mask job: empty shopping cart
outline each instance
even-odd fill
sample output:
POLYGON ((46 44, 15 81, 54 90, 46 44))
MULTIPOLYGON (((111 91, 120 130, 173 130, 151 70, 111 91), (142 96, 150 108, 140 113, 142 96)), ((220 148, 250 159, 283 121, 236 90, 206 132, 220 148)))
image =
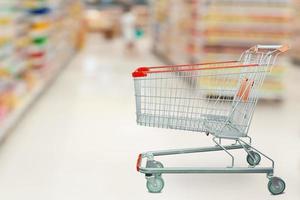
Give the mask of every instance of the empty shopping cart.
POLYGON ((273 194, 281 194, 285 189, 285 183, 281 178, 273 176, 274 166, 274 161, 269 157, 251 145, 252 138, 248 136, 249 128, 259 96, 260 89, 268 72, 271 70, 279 54, 288 50, 288 47, 283 45, 257 45, 244 52, 238 61, 231 61, 196 64, 147 67, 141 67, 135 70, 132 74, 134 80, 136 107, 137 124, 145 126, 199 132, 205 133, 213 136, 213 142, 217 145, 210 147, 181 149, 145 152, 139 155, 137 162, 137 170, 146 175, 148 191, 153 193, 160 192, 164 186, 164 182, 162 178, 162 174, 167 173, 266 173, 269 180, 268 189, 273 194), (161 162, 154 160, 155 157, 168 155, 207 152, 213 151, 223 151, 229 155, 231 159, 231 165, 227 167, 164 167, 161 162), (235 157, 228 151, 236 149, 244 149, 247 154, 246 160, 250 167, 235 167, 235 157), (270 167, 257 167, 261 160, 261 155, 270 161, 270 167), (222 144, 222 140, 232 140, 234 144, 226 145, 222 144), (142 161, 146 158, 145 162, 142 161))

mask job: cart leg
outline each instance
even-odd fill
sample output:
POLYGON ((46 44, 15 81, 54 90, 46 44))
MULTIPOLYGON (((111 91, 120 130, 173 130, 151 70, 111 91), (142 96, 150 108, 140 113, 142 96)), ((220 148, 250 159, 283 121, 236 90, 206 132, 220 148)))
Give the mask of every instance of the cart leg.
POLYGON ((218 151, 222 151, 223 149, 224 148, 228 150, 242 149, 243 148, 241 145, 235 144, 231 144, 233 145, 224 145, 222 149, 219 145, 216 145, 208 147, 193 148, 179 149, 173 149, 167 150, 153 151, 142 153, 143 157, 145 157, 148 159, 153 159, 153 157, 160 156, 172 155, 181 154, 199 153, 206 152, 218 151))
POLYGON ((243 143, 241 143, 238 139, 237 141, 243 148, 247 154, 248 155, 253 159, 255 159, 254 156, 250 153, 251 149, 250 151, 251 148, 250 144, 247 144, 247 146, 243 143))
MULTIPOLYGON (((238 140, 240 144, 242 143, 246 146, 248 146, 248 149, 252 149, 254 150, 263 156, 270 161, 271 161, 272 165, 273 170, 274 168, 274 164, 275 166, 274 160, 270 158, 270 157, 263 153, 259 150, 254 147, 250 144, 247 143, 241 139, 238 139, 238 140)), ((248 151, 247 152, 248 154, 248 151)))
MULTIPOLYGON (((259 150, 255 148, 251 145, 251 141, 250 139, 250 144, 248 144, 244 141, 240 139, 238 139, 239 142, 242 146, 242 142, 245 145, 247 145, 251 148, 247 148, 252 150, 254 150, 266 158, 271 161, 272 165, 271 171, 267 172, 267 177, 269 181, 268 184, 268 190, 269 190, 271 194, 276 195, 282 194, 284 191, 286 187, 286 185, 283 179, 279 178, 280 177, 276 177, 273 175, 274 167, 274 160, 273 160, 268 156, 263 153, 259 150)), ((249 155, 251 155, 250 153, 249 155)))
POLYGON ((238 141, 236 139, 235 142, 231 145, 237 145, 238 143, 238 141))
POLYGON ((253 144, 252 143, 252 138, 249 136, 245 137, 249 139, 249 145, 253 144))
POLYGON ((242 146, 245 151, 246 151, 247 155, 246 159, 248 163, 251 167, 255 167, 256 166, 260 163, 261 159, 261 155, 256 152, 252 150, 251 149, 248 143, 246 147, 246 145, 242 143, 238 140, 238 143, 242 146))
POLYGON ((145 156, 147 159, 148 160, 154 160, 154 155, 151 153, 149 152, 145 154, 145 156))
POLYGON ((214 138, 212 139, 216 145, 223 149, 231 158, 232 162, 231 161, 231 166, 229 167, 234 167, 234 156, 223 146, 219 143, 217 142, 216 137, 212 137, 214 138))
MULTIPOLYGON (((145 156, 147 159, 147 164, 150 162, 155 162, 154 157, 155 156, 151 153, 146 153, 145 156)), ((148 177, 150 177, 154 175, 150 173, 146 173, 145 175, 146 179, 148 177)))

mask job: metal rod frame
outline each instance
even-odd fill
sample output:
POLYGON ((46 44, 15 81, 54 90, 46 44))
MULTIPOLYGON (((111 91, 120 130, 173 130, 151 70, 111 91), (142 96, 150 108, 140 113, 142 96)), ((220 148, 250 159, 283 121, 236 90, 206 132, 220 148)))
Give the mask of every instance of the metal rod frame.
POLYGON ((230 156, 231 160, 231 166, 227 167, 173 167, 155 168, 139 167, 139 172, 146 174, 153 174, 153 175, 157 174, 168 173, 168 174, 175 173, 265 173, 269 177, 273 176, 274 166, 274 161, 269 157, 251 145, 252 141, 251 137, 247 136, 249 141, 248 143, 243 140, 239 138, 233 139, 236 143, 229 145, 222 145, 221 142, 222 139, 229 139, 227 138, 221 138, 213 137, 212 141, 213 140, 216 146, 204 147, 196 148, 174 149, 169 150, 153 151, 146 152, 141 154, 143 158, 147 158, 147 160, 154 160, 154 157, 159 156, 176 155, 181 154, 200 153, 205 152, 224 151, 230 156), (234 156, 228 151, 237 149, 244 149, 248 155, 249 155, 254 159, 253 155, 249 151, 254 150, 272 162, 271 167, 234 167, 234 156))

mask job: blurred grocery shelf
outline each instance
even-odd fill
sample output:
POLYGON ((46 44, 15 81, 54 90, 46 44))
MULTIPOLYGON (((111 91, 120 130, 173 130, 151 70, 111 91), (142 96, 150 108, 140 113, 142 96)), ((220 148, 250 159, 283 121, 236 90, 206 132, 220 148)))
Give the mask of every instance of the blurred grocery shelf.
MULTIPOLYGON (((292 36, 292 22, 294 18, 293 11, 293 1, 285 0, 229 0, 197 1, 164 0, 160 1, 152 1, 151 8, 154 45, 153 48, 156 54, 171 63, 198 63, 204 61, 227 60, 233 60, 238 59, 241 52, 248 48, 257 44, 290 44, 292 36), (176 14, 181 12, 181 15, 176 14)), ((267 78, 260 93, 260 98, 269 99, 282 100, 284 96, 284 90, 283 77, 289 62, 287 59, 280 59, 267 78)))
POLYGON ((81 47, 83 38, 79 36, 82 34, 81 15, 83 7, 79 0, 72 1, 48 0, 25 0, 3 1, 0 2, 0 26, 1 30, 0 35, 0 140, 4 137, 7 131, 11 129, 39 96, 48 86, 58 73, 68 62, 74 53, 81 47))
POLYGON ((294 63, 298 65, 300 65, 300 11, 299 13, 300 7, 300 1, 298 0, 294 0, 294 8, 295 18, 293 22, 293 49, 291 53, 292 58, 294 63))

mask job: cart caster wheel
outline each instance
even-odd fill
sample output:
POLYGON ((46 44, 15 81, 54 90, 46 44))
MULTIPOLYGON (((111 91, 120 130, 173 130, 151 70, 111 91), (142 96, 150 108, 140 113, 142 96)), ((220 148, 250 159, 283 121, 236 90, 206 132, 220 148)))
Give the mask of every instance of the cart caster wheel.
POLYGON ((158 161, 152 160, 148 160, 146 166, 148 168, 163 168, 164 167, 162 163, 158 161))
POLYGON ((146 183, 147 188, 150 193, 160 193, 162 190, 164 186, 164 180, 159 176, 154 176, 156 177, 148 178, 147 181, 147 185, 146 183))
POLYGON ((150 160, 149 162, 148 160, 147 167, 154 168, 164 168, 163 164, 161 162, 153 160, 150 160))
MULTIPOLYGON (((163 164, 161 162, 153 160, 148 160, 150 161, 147 161, 146 167, 151 168, 164 168, 163 164)), ((146 178, 149 177, 153 176, 153 174, 145 174, 146 178)), ((161 176, 161 173, 157 174, 155 175, 157 176, 161 176)))
POLYGON ((253 159, 248 153, 247 157, 247 161, 249 165, 254 166, 258 165, 260 163, 261 159, 261 158, 260 154, 257 153, 253 151, 248 152, 255 158, 253 159))
POLYGON ((272 193, 274 195, 278 195, 283 193, 285 189, 286 186, 284 181, 281 178, 277 177, 271 177, 269 180, 268 184, 268 188, 271 194, 272 193))

